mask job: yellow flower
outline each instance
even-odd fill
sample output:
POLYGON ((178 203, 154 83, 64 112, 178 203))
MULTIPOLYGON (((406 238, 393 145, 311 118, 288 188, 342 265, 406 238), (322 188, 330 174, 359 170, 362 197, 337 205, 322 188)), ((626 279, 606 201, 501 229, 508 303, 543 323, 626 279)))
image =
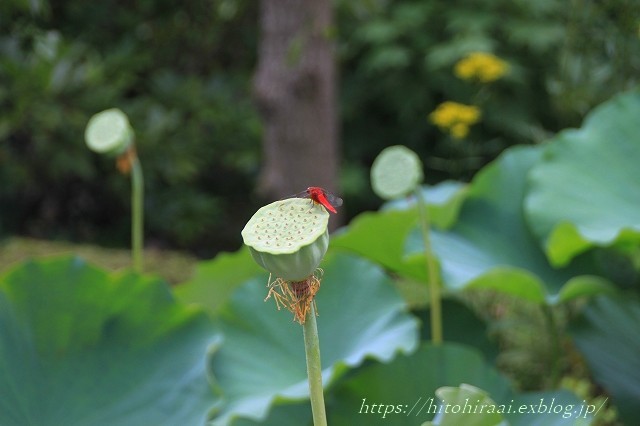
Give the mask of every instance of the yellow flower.
POLYGON ((467 105, 448 101, 440 104, 429 116, 430 121, 440 128, 442 131, 447 132, 453 137, 457 139, 463 139, 468 135, 470 126, 478 122, 481 117, 481 112, 479 108, 472 105, 467 105))
POLYGON ((488 83, 499 79, 505 75, 508 71, 509 67, 506 62, 492 54, 480 52, 475 52, 470 54, 456 63, 454 69, 454 74, 459 78, 465 80, 478 80, 483 83, 488 83))
POLYGON ((463 139, 468 135, 469 131, 469 126, 465 124, 461 123, 458 123, 451 127, 450 132, 452 136, 456 139, 463 139))

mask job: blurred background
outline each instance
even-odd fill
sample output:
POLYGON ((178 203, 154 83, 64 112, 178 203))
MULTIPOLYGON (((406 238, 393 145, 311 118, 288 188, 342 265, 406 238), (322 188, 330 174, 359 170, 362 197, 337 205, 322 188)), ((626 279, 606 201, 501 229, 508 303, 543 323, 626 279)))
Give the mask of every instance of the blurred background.
POLYGON ((428 184, 450 179, 466 180, 510 145, 540 143, 560 129, 577 126, 591 108, 640 80, 640 3, 635 0, 450 0, 313 0, 294 7, 292 1, 216 0, 150 0, 85 2, 76 0, 3 0, 0 4, 0 239, 16 236, 120 248, 129 246, 130 220, 129 180, 118 174, 113 159, 100 157, 86 149, 83 133, 91 115, 115 106, 129 115, 146 179, 145 213, 146 245, 152 248, 180 250, 203 259, 241 247, 240 229, 259 205, 318 184, 339 193, 345 201, 340 218, 343 224, 361 211, 375 209, 382 203, 370 191, 369 166, 382 148, 403 143, 424 158, 428 184), (439 129, 428 117, 444 100, 481 105, 482 117, 465 138, 456 139, 439 129), (454 74, 455 64, 471 52, 490 52, 508 64, 508 74, 490 83, 465 81, 454 74))

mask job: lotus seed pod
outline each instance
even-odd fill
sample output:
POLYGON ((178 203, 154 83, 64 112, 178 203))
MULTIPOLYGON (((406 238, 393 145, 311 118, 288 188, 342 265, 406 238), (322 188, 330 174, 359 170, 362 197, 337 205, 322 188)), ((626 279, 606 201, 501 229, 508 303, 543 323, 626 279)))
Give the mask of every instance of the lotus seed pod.
POLYGON ((133 141, 134 133, 127 117, 122 111, 116 108, 112 108, 96 114, 89 120, 85 132, 85 139, 87 144, 90 149, 98 153, 104 153, 121 154, 128 148, 133 141))
POLYGON ((328 248, 329 242, 328 224, 329 214, 323 207, 308 199, 296 198, 292 198, 274 202, 259 209, 252 217, 241 232, 244 244, 248 246, 254 259, 258 264, 276 277, 289 281, 302 281, 311 275, 318 267, 328 248))
POLYGON ((423 181, 422 163, 415 152, 401 145, 396 145, 384 149, 377 157, 372 165, 371 174, 372 187, 375 193, 382 198, 390 200, 405 196, 415 189, 423 181))

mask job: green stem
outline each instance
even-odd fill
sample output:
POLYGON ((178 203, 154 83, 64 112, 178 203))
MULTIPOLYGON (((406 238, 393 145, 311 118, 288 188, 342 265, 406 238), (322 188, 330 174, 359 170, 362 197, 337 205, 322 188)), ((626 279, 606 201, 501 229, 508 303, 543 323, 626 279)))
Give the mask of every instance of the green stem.
POLYGON ((139 273, 143 273, 143 211, 144 183, 142 169, 137 155, 134 153, 131 157, 131 172, 132 194, 131 198, 132 208, 132 231, 131 235, 132 241, 132 253, 134 270, 139 273))
POLYGON ((548 331, 550 337, 552 348, 551 347, 552 353, 551 359, 552 364, 550 374, 551 385, 554 389, 560 381, 561 373, 561 365, 562 355, 560 337, 558 326, 552 307, 546 304, 545 303, 542 307, 543 312, 547 323, 548 331))
POLYGON ((320 348, 317 328, 315 308, 313 302, 303 326, 303 330, 305 349, 310 395, 314 426, 327 426, 327 421, 324 400, 322 380, 322 370, 320 356, 320 348))
POLYGON ((430 222, 424 198, 419 187, 414 190, 417 200, 417 204, 420 217, 422 237, 425 249, 425 257, 428 273, 428 283, 430 298, 431 332, 431 337, 433 345, 440 345, 443 340, 441 299, 439 277, 436 262, 435 262, 429 236, 430 222))

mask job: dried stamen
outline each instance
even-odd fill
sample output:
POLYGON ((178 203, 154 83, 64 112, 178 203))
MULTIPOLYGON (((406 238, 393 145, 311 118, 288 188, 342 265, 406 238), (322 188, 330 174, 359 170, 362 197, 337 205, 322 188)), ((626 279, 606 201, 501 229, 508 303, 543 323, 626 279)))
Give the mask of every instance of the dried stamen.
POLYGON ((294 314, 294 321, 304 324, 312 302, 314 303, 314 307, 316 307, 314 298, 320 287, 320 277, 323 271, 320 269, 312 275, 301 281, 287 281, 280 278, 271 281, 271 275, 267 285, 269 290, 265 301, 271 297, 275 299, 278 310, 282 307, 284 307, 294 314))

